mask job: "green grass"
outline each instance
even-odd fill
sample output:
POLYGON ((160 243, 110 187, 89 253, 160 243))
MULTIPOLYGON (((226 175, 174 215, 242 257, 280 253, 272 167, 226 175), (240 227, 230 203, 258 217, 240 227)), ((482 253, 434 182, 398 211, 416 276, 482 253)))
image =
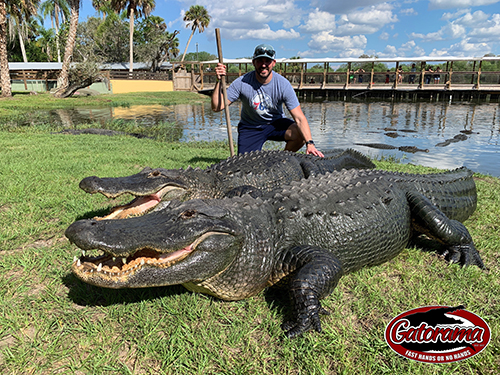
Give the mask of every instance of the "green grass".
MULTIPOLYGON (((479 202, 478 210, 466 223, 490 272, 484 272, 474 267, 464 269, 446 264, 433 254, 409 248, 391 262, 343 277, 333 294, 322 302, 332 314, 322 318, 323 334, 309 333, 292 341, 284 338, 280 326, 288 312, 287 300, 279 291, 271 290, 240 302, 223 302, 204 295, 191 293, 179 286, 130 290, 107 290, 82 283, 70 273, 70 264, 79 251, 64 238, 64 230, 76 219, 96 215, 127 199, 109 201, 100 195, 91 196, 78 189, 79 180, 88 176, 122 176, 138 172, 145 166, 171 168, 194 166, 204 167, 228 156, 228 146, 222 143, 169 143, 123 136, 67 135, 36 132, 17 133, 0 131, 0 372, 6 374, 386 374, 500 374, 500 305, 499 244, 500 179, 477 175, 479 202), (469 360, 447 365, 422 364, 399 357, 384 342, 384 328, 393 317, 411 308, 432 304, 463 305, 487 321, 492 330, 492 341, 485 351, 469 360)), ((423 172, 424 168, 381 161, 377 165, 385 169, 423 172)))
POLYGON ((92 96, 84 97, 75 96, 63 99, 54 98, 50 93, 43 93, 36 95, 28 95, 24 93, 14 94, 12 98, 0 98, 0 118, 10 119, 14 116, 20 116, 26 113, 38 110, 65 109, 88 107, 117 107, 121 106, 128 107, 132 105, 166 105, 183 104, 197 102, 201 102, 209 100, 208 96, 190 92, 152 92, 148 93, 134 93, 92 96))

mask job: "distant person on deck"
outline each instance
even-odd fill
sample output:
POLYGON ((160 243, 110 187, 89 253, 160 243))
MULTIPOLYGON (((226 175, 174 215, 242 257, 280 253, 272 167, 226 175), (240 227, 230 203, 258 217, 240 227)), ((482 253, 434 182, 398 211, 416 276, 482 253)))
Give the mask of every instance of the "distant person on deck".
MULTIPOLYGON (((265 44, 260 44, 255 49, 252 59, 255 70, 237 78, 227 89, 227 97, 228 105, 239 99, 242 101, 241 119, 238 125, 238 154, 262 149, 264 143, 269 140, 286 142, 285 150, 296 152, 306 144, 306 153, 322 157, 325 156, 316 148, 312 138, 310 128, 307 120, 301 109, 298 99, 289 81, 272 70, 276 63, 275 57, 276 53, 272 46, 265 44), (286 118, 283 112, 283 103, 294 119, 286 118)), ((220 81, 226 74, 226 66, 219 63, 215 69, 218 79, 212 95, 212 109, 217 112, 225 108, 222 96, 220 81)))

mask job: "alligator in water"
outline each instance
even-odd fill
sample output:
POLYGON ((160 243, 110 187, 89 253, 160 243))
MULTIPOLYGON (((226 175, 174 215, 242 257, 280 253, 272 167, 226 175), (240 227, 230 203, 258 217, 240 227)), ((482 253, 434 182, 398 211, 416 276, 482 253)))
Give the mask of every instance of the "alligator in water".
POLYGON ((119 220, 98 220, 92 219, 76 221, 65 232, 67 238, 85 252, 72 265, 72 273, 85 282, 106 288, 134 288, 181 284, 191 291, 206 293, 225 300, 240 300, 256 294, 268 287, 278 283, 288 289, 292 305, 293 318, 283 326, 287 336, 293 337, 313 329, 321 332, 320 315, 325 312, 319 301, 332 292, 342 275, 366 267, 384 263, 399 254, 416 235, 424 234, 444 245, 442 254, 447 260, 464 265, 484 266, 468 231, 461 222, 472 214, 476 206, 476 191, 471 171, 463 168, 448 173, 421 176, 390 172, 352 169, 320 175, 313 179, 301 179, 255 198, 248 194, 222 199, 195 199, 184 202, 172 201, 168 207, 146 215, 119 220), (85 251, 94 249, 104 251, 103 255, 95 257, 86 256, 85 251))
POLYGON ((414 146, 401 146, 399 147, 381 143, 354 143, 357 145, 380 149, 396 149, 403 152, 413 153, 420 152, 424 152, 428 153, 430 151, 427 149, 419 149, 418 147, 414 146))
POLYGON ((451 144, 451 143, 455 143, 467 140, 468 139, 467 135, 463 134, 459 134, 450 139, 448 139, 435 145, 435 147, 445 147, 451 144))
POLYGON ((282 185, 305 178, 316 175, 343 169, 358 168, 374 168, 375 166, 368 157, 352 149, 343 150, 339 149, 325 152, 325 158, 319 158, 311 155, 301 154, 285 151, 258 151, 232 157, 205 169, 193 168, 173 170, 158 168, 154 169, 146 168, 140 172, 130 176, 114 178, 100 178, 95 176, 87 177, 80 182, 80 188, 89 193, 100 193, 111 199, 126 193, 131 194, 137 198, 127 205, 115 207, 105 219, 121 219, 133 215, 137 215, 152 211, 160 202, 175 199, 185 200, 199 198, 217 198, 228 197, 256 191, 269 191, 282 185))

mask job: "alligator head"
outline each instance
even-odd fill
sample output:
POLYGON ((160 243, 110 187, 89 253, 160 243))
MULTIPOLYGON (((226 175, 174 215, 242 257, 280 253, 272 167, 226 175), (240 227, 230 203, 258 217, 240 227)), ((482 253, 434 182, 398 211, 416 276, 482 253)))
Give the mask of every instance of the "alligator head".
POLYGON ((75 257, 72 267, 73 273, 82 280, 93 285, 111 288, 134 288, 181 284, 208 279, 223 272, 234 260, 240 249, 243 235, 227 209, 222 206, 210 205, 201 200, 192 200, 182 204, 176 202, 178 206, 146 215, 119 220, 98 220, 93 219, 76 221, 65 232, 66 237, 84 252, 80 258, 75 257), (104 253, 96 257, 87 256, 86 251, 98 249, 104 253))
POLYGON ((123 219, 132 216, 139 216, 152 211, 161 201, 168 201, 176 199, 183 200, 190 198, 203 198, 203 193, 207 190, 202 185, 209 186, 211 176, 199 169, 188 168, 185 170, 171 170, 160 168, 154 169, 147 167, 140 172, 136 174, 124 177, 110 178, 100 178, 96 176, 87 177, 82 180, 79 185, 81 189, 90 194, 100 193, 109 198, 115 198, 124 194, 131 194, 136 198, 129 203, 125 205, 114 207, 108 215, 102 218, 96 218, 97 220, 108 219, 123 219))

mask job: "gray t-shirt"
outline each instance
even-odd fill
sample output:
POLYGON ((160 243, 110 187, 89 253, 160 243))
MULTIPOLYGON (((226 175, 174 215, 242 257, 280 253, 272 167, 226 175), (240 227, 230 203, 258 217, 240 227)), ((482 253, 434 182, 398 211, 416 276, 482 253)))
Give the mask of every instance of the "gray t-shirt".
POLYGON ((283 111, 283 103, 289 111, 299 106, 299 101, 290 83, 287 79, 275 72, 272 73, 272 78, 269 83, 264 85, 258 82, 255 76, 255 70, 237 78, 228 88, 227 91, 228 101, 233 102, 241 98, 242 103, 242 107, 240 124, 253 127, 261 127, 281 118, 285 117, 283 111))

